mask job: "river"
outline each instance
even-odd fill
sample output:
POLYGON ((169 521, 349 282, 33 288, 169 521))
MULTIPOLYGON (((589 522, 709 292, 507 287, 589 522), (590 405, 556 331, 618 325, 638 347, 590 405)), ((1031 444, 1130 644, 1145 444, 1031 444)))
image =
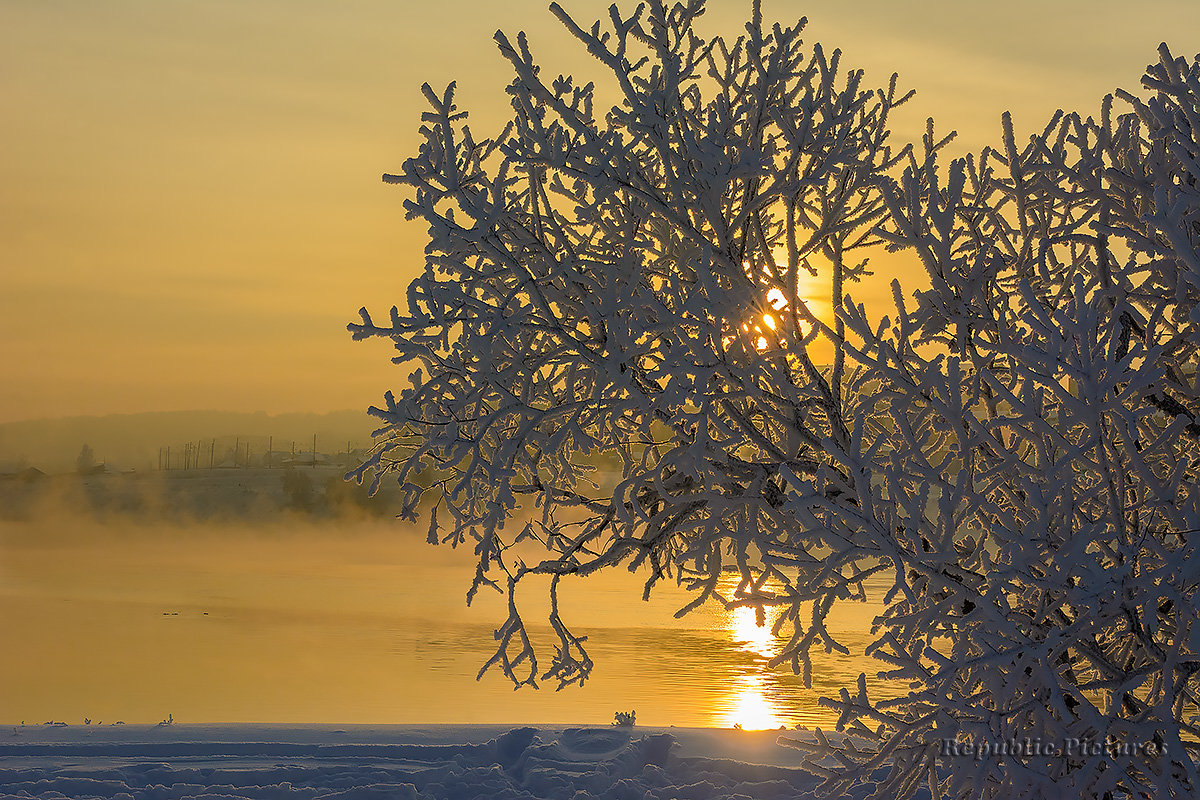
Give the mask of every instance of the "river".
MULTIPOLYGON (((587 685, 555 691, 553 684, 518 691, 496 670, 476 681, 476 672, 491 654, 492 632, 503 620, 504 604, 486 590, 470 609, 463 602, 472 572, 471 553, 423 544, 423 532, 393 521, 283 522, 267 525, 106 523, 71 518, 0 524, 0 723, 156 722, 167 718, 194 723, 535 723, 608 724, 616 711, 636 711, 639 724, 760 728, 801 725, 833 728, 835 715, 818 705, 818 696, 854 686, 860 671, 872 676, 880 666, 871 659, 820 653, 809 690, 789 668, 766 669, 780 645, 767 628, 756 626, 753 610, 705 606, 677 621, 672 614, 690 598, 682 589, 667 586, 642 603, 640 578, 622 573, 563 583, 560 593, 564 620, 586 636, 596 667, 587 685)), ((883 588, 870 586, 871 601, 836 615, 832 629, 851 650, 861 654, 883 588)), ((535 584, 524 595, 531 624, 544 617, 545 592, 535 584)), ((541 653, 543 671, 551 654, 541 653)))

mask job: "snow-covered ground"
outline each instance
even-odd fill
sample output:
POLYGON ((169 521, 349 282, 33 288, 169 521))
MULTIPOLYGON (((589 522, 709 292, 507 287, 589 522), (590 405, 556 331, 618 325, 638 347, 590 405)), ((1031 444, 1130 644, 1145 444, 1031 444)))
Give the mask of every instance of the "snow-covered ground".
POLYGON ((697 800, 812 797, 817 780, 800 768, 800 752, 777 744, 780 736, 805 737, 805 732, 623 727, 590 728, 475 726, 145 726, 109 725, 23 726, 5 731, 0 749, 0 798, 151 798, 155 800, 245 798, 360 798, 515 799, 519 798, 697 800))

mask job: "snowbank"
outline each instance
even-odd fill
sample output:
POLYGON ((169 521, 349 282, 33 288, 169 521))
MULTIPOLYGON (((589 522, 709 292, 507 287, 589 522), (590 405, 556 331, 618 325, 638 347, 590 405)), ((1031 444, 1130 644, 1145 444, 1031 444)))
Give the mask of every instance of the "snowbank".
POLYGON ((697 800, 812 797, 816 779, 799 768, 800 753, 777 744, 780 732, 703 729, 599 728, 509 728, 489 726, 370 727, 366 726, 173 726, 26 726, 11 728, 0 745, 0 798, 151 798, 155 800, 245 798, 325 798, 343 800, 375 798, 422 798, 456 800, 523 798, 697 800))

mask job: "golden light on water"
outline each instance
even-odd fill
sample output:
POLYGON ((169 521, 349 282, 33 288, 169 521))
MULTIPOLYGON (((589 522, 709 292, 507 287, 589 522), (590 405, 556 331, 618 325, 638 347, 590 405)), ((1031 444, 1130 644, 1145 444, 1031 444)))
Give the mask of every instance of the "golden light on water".
MULTIPOLYGON (((718 713, 717 724, 723 727, 739 727, 746 730, 774 729, 786 725, 768 685, 764 666, 761 662, 754 665, 751 672, 736 677, 730 693, 718 713)), ((777 653, 777 643, 771 628, 775 615, 768 609, 763 626, 757 624, 755 609, 748 607, 737 607, 728 614, 726 627, 730 637, 740 649, 756 656, 756 661, 769 659, 777 653)))
POLYGON ((742 649, 751 651, 768 659, 775 655, 775 639, 770 628, 771 622, 768 617, 767 623, 761 626, 757 624, 755 608, 747 607, 737 607, 730 614, 730 629, 733 639, 742 649))
POLYGON ((776 729, 787 724, 777 715, 775 706, 769 695, 763 675, 746 675, 738 678, 730 698, 730 707, 725 713, 722 724, 725 728, 737 726, 745 730, 761 730, 776 729))

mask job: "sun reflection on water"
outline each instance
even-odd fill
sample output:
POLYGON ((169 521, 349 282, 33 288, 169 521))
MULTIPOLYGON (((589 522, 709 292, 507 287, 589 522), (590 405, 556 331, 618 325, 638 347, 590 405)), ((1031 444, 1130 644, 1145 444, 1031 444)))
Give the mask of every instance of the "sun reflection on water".
POLYGON ((776 655, 775 640, 771 628, 775 615, 766 616, 765 625, 758 626, 755 609, 750 607, 737 607, 730 612, 728 628, 734 641, 741 649, 750 651, 768 659, 776 655))
POLYGON ((768 684, 765 662, 777 654, 779 645, 771 630, 777 614, 767 610, 763 626, 758 625, 754 608, 738 607, 727 613, 725 627, 732 641, 743 651, 755 655, 755 663, 751 672, 735 677, 729 693, 718 710, 715 723, 723 727, 738 727, 748 730, 761 730, 778 728, 787 724, 768 684))
POLYGON ((787 724, 780 717, 767 689, 764 677, 760 675, 744 675, 737 678, 728 699, 728 706, 722 710, 719 723, 723 727, 732 727, 737 726, 745 730, 760 730, 775 729, 787 724))

